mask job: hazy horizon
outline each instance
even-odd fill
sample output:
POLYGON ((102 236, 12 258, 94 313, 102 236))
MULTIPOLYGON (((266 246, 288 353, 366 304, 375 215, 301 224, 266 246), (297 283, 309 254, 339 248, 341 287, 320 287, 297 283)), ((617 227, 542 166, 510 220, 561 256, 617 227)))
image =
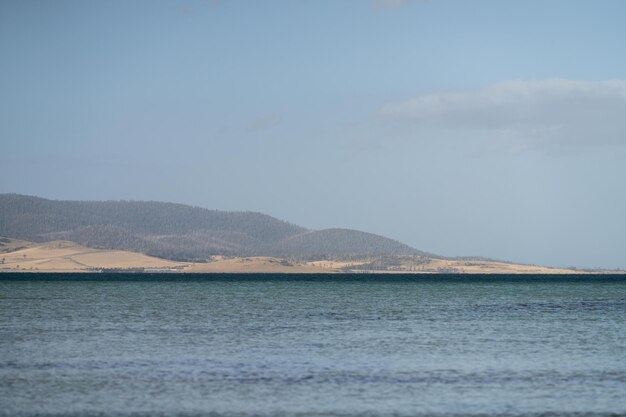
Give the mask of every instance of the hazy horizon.
POLYGON ((312 229, 346 227, 383 235, 425 251, 448 256, 473 255, 541 265, 626 268, 626 56, 623 52, 626 36, 626 3, 620 1, 542 2, 366 0, 341 2, 304 0, 255 2, 231 1, 82 2, 6 1, 0 3, 0 191, 71 200, 150 200, 180 203, 220 210, 257 211, 312 229))

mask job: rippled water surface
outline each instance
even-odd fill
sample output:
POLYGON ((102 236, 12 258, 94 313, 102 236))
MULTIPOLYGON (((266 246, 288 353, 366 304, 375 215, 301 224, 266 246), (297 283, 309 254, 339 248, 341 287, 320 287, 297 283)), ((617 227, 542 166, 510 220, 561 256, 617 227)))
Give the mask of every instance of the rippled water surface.
POLYGON ((456 277, 425 278, 366 276, 168 276, 102 275, 82 276, 0 275, 0 415, 150 416, 155 415, 266 416, 545 415, 626 415, 626 280, 617 278, 460 278, 456 277))

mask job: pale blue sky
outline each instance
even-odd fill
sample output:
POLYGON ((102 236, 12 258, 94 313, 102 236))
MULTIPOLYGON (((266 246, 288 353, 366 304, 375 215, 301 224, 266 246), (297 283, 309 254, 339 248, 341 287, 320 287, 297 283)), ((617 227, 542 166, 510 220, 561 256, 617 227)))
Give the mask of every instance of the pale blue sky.
POLYGON ((350 227, 390 236, 423 250, 449 255, 479 255, 544 265, 626 267, 626 1, 402 1, 398 0, 356 1, 13 1, 3 0, 0 4, 0 190, 61 199, 135 199, 172 201, 219 209, 261 211, 311 228, 350 227))

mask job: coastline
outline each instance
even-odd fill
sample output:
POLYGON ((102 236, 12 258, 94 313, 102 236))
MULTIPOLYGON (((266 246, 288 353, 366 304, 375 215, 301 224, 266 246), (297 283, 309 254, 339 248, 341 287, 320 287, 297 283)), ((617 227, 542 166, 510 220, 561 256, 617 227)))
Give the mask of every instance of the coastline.
POLYGON ((387 258, 372 258, 353 260, 292 260, 266 256, 234 257, 215 256, 204 262, 189 262, 165 259, 134 252, 119 250, 92 248, 68 241, 55 241, 43 243, 35 243, 23 241, 13 241, 11 247, 6 247, 0 254, 0 273, 149 273, 186 274, 239 274, 243 273, 260 274, 366 274, 389 275, 400 274, 423 275, 458 274, 476 275, 487 274, 526 275, 530 274, 549 275, 563 274, 570 275, 624 274, 623 270, 585 270, 570 268, 557 268, 519 264, 491 260, 435 258, 402 256, 387 258))

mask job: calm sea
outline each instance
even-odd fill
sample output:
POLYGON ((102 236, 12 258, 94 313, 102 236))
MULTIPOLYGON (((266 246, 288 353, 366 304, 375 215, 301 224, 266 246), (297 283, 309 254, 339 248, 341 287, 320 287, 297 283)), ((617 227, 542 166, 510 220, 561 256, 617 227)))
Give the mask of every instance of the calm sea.
POLYGON ((160 275, 100 274, 86 275, 0 274, 0 415, 5 416, 328 416, 395 416, 514 415, 551 416, 626 415, 626 277, 473 277, 443 276, 425 277, 366 275, 160 275))

